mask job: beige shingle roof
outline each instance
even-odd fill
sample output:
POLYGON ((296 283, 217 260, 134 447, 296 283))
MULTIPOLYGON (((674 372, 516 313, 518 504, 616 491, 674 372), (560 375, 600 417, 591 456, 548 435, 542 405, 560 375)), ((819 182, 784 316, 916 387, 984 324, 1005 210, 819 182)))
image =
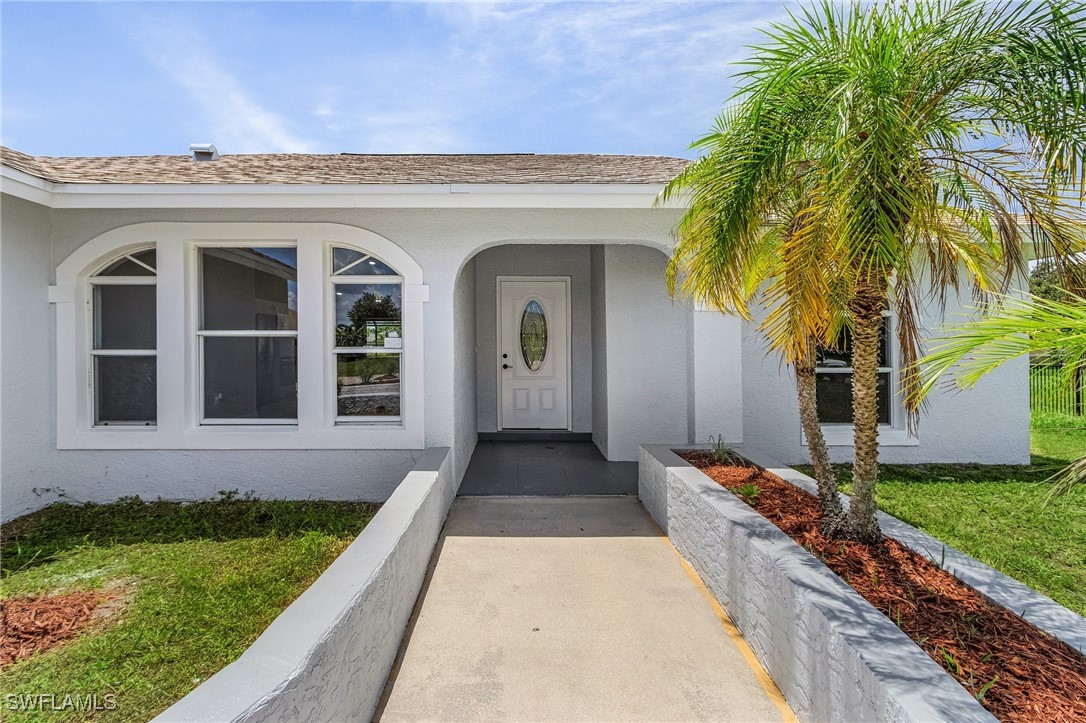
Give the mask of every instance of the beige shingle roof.
POLYGON ((687 160, 672 157, 577 154, 257 154, 224 155, 219 160, 196 162, 189 156, 60 157, 34 157, 6 148, 0 148, 2 164, 55 183, 183 184, 198 183, 271 184, 451 184, 455 183, 508 184, 540 183, 545 184, 656 184, 668 181, 686 166, 687 160))

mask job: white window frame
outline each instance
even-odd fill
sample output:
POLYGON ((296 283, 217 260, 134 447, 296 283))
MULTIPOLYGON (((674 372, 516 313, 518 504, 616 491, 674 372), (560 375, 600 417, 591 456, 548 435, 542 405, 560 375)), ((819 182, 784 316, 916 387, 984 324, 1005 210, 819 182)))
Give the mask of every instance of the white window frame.
POLYGON ((423 339, 423 311, 429 296, 420 266, 408 253, 387 238, 361 228, 331 223, 230 223, 172 222, 135 224, 115 229, 85 242, 57 267, 56 285, 49 289, 49 299, 56 307, 57 391, 57 449, 423 449, 425 445, 423 339), (203 246, 265 247, 278 244, 298 247, 298 420, 274 426, 259 420, 237 420, 243 424, 201 424, 202 392, 198 335, 199 301, 197 249, 203 246), (376 256, 401 273, 402 291, 401 420, 391 424, 335 424, 334 325, 326 322, 329 266, 324 259, 332 246, 355 248, 376 256), (111 260, 153 246, 157 251, 157 426, 94 426, 90 388, 92 319, 85 310, 93 288, 89 278, 111 260))
POLYGON ((404 277, 400 275, 365 275, 343 274, 342 272, 372 257, 397 271, 395 266, 370 250, 343 243, 327 243, 325 247, 325 283, 328 288, 325 305, 325 316, 331 337, 331 347, 326 375, 332 411, 332 423, 339 426, 350 425, 402 425, 407 393, 404 377, 406 333, 403 321, 405 300, 404 291, 404 277), (336 288, 338 284, 399 286, 401 294, 401 348, 375 347, 335 347, 336 317, 336 288), (391 353, 400 356, 400 396, 401 416, 347 416, 338 414, 337 367, 337 354, 386 354, 391 353), (364 253, 365 257, 350 264, 338 273, 332 272, 333 254, 335 248, 346 248, 364 253))
POLYGON ((112 285, 157 286, 157 270, 138 260, 133 256, 155 248, 154 245, 143 245, 120 254, 99 267, 88 279, 88 296, 86 305, 89 329, 86 352, 90 356, 88 374, 88 407, 92 426, 97 429, 114 429, 119 428, 145 430, 152 430, 157 427, 157 420, 152 423, 136 421, 99 423, 97 419, 98 393, 98 381, 95 367, 99 357, 113 356, 126 357, 148 356, 157 358, 157 349, 95 349, 95 332, 101 313, 95 292, 95 287, 112 285), (148 276, 99 276, 112 264, 125 259, 129 260, 153 272, 148 276))
MULTIPOLYGON (((892 311, 886 310, 881 314, 890 321, 887 326, 889 337, 889 366, 878 367, 878 374, 889 373, 889 390, 894 396, 889 401, 890 423, 880 423, 878 429, 878 443, 883 446, 916 446, 920 441, 914 436, 910 435, 904 425, 905 417, 900 403, 896 402, 896 393, 899 383, 899 373, 898 362, 900 358, 896 330, 897 320, 892 311)), ((854 446, 854 423, 821 422, 821 427, 827 446, 854 446)), ((816 364, 815 375, 828 373, 852 374, 852 367, 821 367, 816 364)), ((803 445, 807 447, 807 441, 801 430, 800 435, 803 445)))
MULTIPOLYGON (((296 244, 290 241, 254 241, 250 243, 235 240, 227 242, 206 241, 194 242, 192 247, 195 258, 195 287, 192 291, 196 301, 196 354, 197 382, 194 390, 199 411, 199 426, 297 426, 298 422, 297 418, 211 418, 206 416, 204 407, 206 400, 204 389, 204 343, 207 338, 292 338, 297 339, 299 330, 202 330, 203 306, 202 263, 200 257, 200 250, 209 248, 296 248, 296 244)), ((302 283, 300 277, 297 282, 300 291, 302 283)), ((299 327, 301 324, 301 317, 299 313, 299 327)))

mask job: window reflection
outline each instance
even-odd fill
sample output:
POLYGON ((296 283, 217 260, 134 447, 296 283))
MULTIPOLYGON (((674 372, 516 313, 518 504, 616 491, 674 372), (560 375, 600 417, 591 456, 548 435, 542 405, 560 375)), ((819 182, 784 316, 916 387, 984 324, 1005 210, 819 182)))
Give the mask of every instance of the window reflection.
POLYGON ((382 347, 399 348, 402 344, 401 295, 400 286, 395 284, 335 284, 335 301, 336 315, 335 346, 341 348, 382 347))
POLYGON ((397 417, 401 414, 400 403, 401 392, 400 383, 400 356, 396 354, 341 354, 336 354, 337 368, 337 415, 341 417, 351 416, 356 417, 382 416, 397 417))
POLYGON ((298 329, 297 312, 297 248, 255 248, 201 248, 203 330, 294 330, 298 329))

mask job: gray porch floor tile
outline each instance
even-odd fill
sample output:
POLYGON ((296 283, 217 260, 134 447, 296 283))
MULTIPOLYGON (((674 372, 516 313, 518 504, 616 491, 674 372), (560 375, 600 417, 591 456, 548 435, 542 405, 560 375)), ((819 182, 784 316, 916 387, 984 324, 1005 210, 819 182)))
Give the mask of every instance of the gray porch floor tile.
POLYGON ((631 495, 637 493, 637 464, 633 462, 608 462, 592 442, 478 442, 458 492, 462 496, 515 495, 631 495))
POLYGON ((784 703, 747 662, 697 578, 685 570, 679 556, 634 498, 624 497, 462 498, 454 502, 431 562, 431 566, 376 715, 378 721, 721 721, 746 722, 794 720, 784 703))

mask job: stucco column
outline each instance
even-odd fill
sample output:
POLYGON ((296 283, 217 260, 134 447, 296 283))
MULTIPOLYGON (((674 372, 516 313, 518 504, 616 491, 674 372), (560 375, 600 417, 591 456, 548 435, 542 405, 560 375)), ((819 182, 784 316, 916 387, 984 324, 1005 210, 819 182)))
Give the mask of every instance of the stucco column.
POLYGON ((693 390, 694 442, 705 443, 710 435, 717 436, 722 434, 728 443, 741 443, 743 439, 742 357, 741 319, 729 316, 697 306, 692 313, 692 364, 691 385, 693 390))

